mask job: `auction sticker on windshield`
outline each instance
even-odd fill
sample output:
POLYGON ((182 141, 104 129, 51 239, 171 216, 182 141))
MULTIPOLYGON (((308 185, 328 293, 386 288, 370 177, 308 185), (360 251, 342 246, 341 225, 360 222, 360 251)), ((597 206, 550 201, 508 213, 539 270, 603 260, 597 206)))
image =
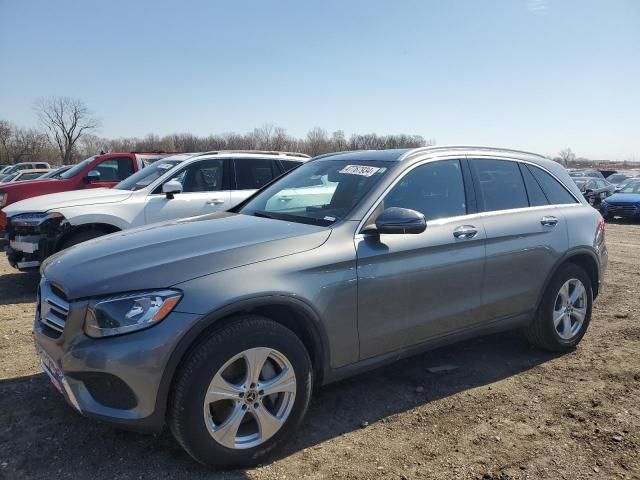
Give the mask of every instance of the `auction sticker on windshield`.
POLYGON ((338 172, 344 174, 360 175, 361 176, 370 177, 382 169, 378 167, 367 166, 363 165, 348 165, 338 172))

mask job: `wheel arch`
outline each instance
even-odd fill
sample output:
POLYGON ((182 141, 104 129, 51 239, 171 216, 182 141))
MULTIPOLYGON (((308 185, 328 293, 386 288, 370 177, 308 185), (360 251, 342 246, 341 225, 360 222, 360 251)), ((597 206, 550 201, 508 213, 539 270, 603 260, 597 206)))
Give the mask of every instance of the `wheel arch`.
POLYGON ((328 338, 326 332, 322 326, 319 316, 312 307, 302 300, 285 295, 269 295, 235 302, 204 315, 179 341, 168 360, 160 384, 156 401, 156 413, 165 418, 169 399, 169 395, 176 376, 191 350, 198 345, 210 330, 233 320, 234 315, 249 313, 263 316, 290 329, 301 339, 311 358, 314 374, 314 381, 315 385, 321 385, 328 372, 330 363, 329 358, 328 338))
POLYGON ((538 310, 542 301, 544 295, 550 283, 560 267, 568 263, 573 263, 584 269, 587 274, 590 278, 592 283, 592 287, 593 299, 595 300, 599 293, 600 286, 599 281, 600 268, 596 253, 589 249, 585 248, 578 248, 569 251, 557 261, 553 268, 545 280, 544 285, 539 294, 536 307, 536 311, 538 310))
POLYGON ((119 227, 111 224, 98 222, 90 223, 78 225, 74 225, 65 230, 56 240, 54 250, 55 252, 59 251, 62 246, 70 237, 78 233, 86 231, 99 231, 104 232, 104 235, 121 231, 119 227))

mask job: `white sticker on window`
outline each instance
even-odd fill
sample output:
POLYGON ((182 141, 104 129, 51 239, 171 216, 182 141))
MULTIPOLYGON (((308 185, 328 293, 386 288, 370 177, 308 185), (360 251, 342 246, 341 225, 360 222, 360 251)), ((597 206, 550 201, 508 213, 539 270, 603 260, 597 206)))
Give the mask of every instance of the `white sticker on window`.
POLYGON ((340 173, 345 174, 359 175, 369 177, 381 170, 380 168, 376 167, 361 165, 348 165, 338 172, 340 173))

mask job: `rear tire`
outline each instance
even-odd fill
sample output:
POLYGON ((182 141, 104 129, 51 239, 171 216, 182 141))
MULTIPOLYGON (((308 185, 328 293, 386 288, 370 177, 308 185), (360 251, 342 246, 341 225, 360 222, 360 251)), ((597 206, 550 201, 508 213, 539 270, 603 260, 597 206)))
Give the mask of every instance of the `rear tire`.
POLYGON ((278 447, 291 438, 299 426, 308 408, 312 390, 312 365, 307 351, 300 339, 289 329, 264 317, 247 314, 230 318, 224 325, 211 331, 189 354, 175 378, 170 399, 168 424, 176 439, 193 458, 206 466, 221 468, 255 465, 262 462, 278 447))
POLYGON ((547 287, 535 318, 526 331, 529 342, 543 349, 555 352, 566 352, 574 348, 581 340, 586 332, 591 319, 593 296, 591 279, 581 267, 572 263, 567 263, 560 267, 547 287), (581 295, 581 287, 585 291, 581 295))

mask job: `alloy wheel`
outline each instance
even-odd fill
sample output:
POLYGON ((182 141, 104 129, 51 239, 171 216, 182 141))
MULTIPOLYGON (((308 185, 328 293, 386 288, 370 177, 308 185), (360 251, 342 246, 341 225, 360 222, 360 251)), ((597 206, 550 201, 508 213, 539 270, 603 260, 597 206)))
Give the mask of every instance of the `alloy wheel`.
POLYGON ((587 314, 588 298, 586 290, 582 282, 577 279, 573 278, 566 281, 562 286, 557 294, 554 305, 553 320, 556 331, 562 340, 570 340, 579 334, 587 314))
POLYGON ((207 428, 212 437, 220 444, 231 449, 245 449, 255 447, 265 442, 280 430, 289 416, 294 405, 296 392, 296 376, 290 361, 281 353, 271 348, 259 347, 246 350, 238 354, 225 363, 214 376, 207 390, 204 401, 204 417, 207 428))

